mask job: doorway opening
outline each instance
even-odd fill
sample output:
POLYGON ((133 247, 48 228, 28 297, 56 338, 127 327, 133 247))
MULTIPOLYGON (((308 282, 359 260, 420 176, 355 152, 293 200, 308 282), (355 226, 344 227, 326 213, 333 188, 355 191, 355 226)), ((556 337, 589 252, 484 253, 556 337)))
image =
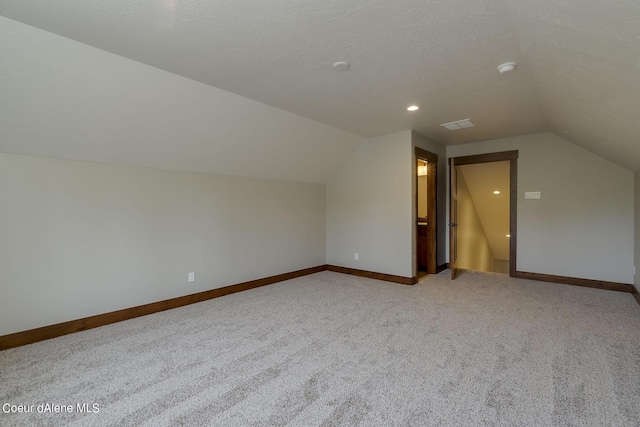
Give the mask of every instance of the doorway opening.
POLYGON ((516 222, 517 187, 517 151, 505 152, 454 158, 450 159, 450 262, 451 278, 455 278, 458 269, 507 273, 511 276, 515 276, 516 264, 516 241, 517 237, 516 222))
POLYGON ((437 228, 437 170, 438 156, 415 146, 415 169, 416 189, 415 210, 416 226, 415 230, 416 240, 415 262, 416 266, 416 275, 419 281, 425 274, 436 274, 437 246, 436 242, 437 228))

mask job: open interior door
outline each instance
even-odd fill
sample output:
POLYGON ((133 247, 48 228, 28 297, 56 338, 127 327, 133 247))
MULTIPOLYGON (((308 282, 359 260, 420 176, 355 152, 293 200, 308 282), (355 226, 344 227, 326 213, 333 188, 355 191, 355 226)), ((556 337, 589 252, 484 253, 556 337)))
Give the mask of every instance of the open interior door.
POLYGON ((457 170, 455 166, 455 159, 451 157, 450 162, 450 204, 449 211, 450 215, 449 222, 450 237, 449 242, 450 249, 449 260, 449 265, 451 273, 451 280, 455 279, 457 271, 456 267, 457 253, 457 225, 458 227, 457 218, 457 170))

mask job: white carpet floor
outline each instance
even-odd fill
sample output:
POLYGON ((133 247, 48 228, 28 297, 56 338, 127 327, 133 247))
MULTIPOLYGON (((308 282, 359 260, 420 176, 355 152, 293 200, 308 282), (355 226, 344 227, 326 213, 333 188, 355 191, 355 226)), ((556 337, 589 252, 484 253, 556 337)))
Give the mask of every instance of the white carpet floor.
POLYGON ((116 324, 0 352, 0 426, 174 426, 178 425, 251 426, 380 426, 640 426, 640 307, 630 294, 508 278, 499 274, 468 272, 452 283, 446 271, 411 287, 330 272, 316 274, 116 324), (63 413, 45 412, 47 405, 71 405, 63 413), (23 405, 35 412, 12 414, 10 405, 23 405), (78 403, 95 412, 79 412, 78 403))

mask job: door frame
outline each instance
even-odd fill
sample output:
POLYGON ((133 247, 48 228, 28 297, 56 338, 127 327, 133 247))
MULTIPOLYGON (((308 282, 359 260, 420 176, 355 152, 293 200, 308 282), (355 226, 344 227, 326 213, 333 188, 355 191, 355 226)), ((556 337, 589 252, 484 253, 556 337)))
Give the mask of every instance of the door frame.
POLYGON ((458 218, 457 205, 457 181, 458 183, 456 166, 455 162, 456 158, 449 158, 449 220, 448 224, 449 230, 449 267, 451 280, 456 279, 457 269, 456 265, 457 257, 457 246, 458 242, 457 237, 458 218))
POLYGON ((418 227, 417 223, 418 215, 418 170, 419 160, 427 161, 427 216, 430 222, 428 230, 429 252, 429 257, 427 269, 427 274, 437 274, 437 177, 438 155, 418 147, 414 147, 414 172, 415 186, 414 233, 415 250, 414 259, 416 275, 420 269, 417 249, 418 239, 418 227))
MULTIPOLYGON (((504 161, 510 161, 510 243, 509 258, 509 276, 516 278, 517 244, 517 168, 518 150, 499 152, 451 158, 450 160, 454 160, 453 165, 458 166, 469 164, 486 163, 504 161)), ((450 237, 450 253, 452 245, 456 245, 456 242, 452 242, 450 237)), ((449 184, 451 190, 451 182, 449 184)))

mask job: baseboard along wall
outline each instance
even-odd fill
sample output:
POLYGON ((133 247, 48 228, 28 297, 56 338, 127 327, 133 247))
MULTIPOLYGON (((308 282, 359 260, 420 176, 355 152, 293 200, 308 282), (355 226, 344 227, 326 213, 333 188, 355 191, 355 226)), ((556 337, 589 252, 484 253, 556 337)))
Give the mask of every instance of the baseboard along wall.
POLYGON ((231 294, 311 274, 327 270, 409 285, 417 284, 417 278, 405 277, 335 266, 323 265, 309 268, 232 285, 224 287, 129 308, 38 328, 6 335, 0 337, 0 351, 41 341, 126 320, 220 297, 231 294))
POLYGON ((332 265, 327 265, 326 268, 327 270, 341 273, 353 275, 380 280, 408 285, 413 285, 417 283, 417 277, 408 277, 375 272, 344 267, 332 265))
POLYGON ((632 292, 633 296, 639 305, 640 305, 640 290, 634 285, 632 285, 632 292))
POLYGON ((437 266, 436 270, 436 274, 437 274, 449 268, 449 263, 445 263, 438 266, 437 266))
MULTIPOLYGON (((545 274, 520 271, 516 271, 513 277, 531 280, 571 285, 609 290, 632 293, 640 305, 640 293, 633 285, 616 282, 578 278, 545 274)), ((449 263, 439 266, 437 271, 438 273, 449 268, 449 263)))
MULTIPOLYGON (((106 313, 11 334, 0 336, 0 351, 33 343, 126 320, 216 298, 235 293, 327 270, 352 275, 408 285, 413 285, 417 283, 417 277, 407 277, 331 265, 322 265, 314 267, 245 282, 211 290, 106 313)), ((527 272, 517 271, 515 277, 526 279, 587 287, 631 293, 640 305, 640 291, 633 285, 620 283, 527 272)), ((449 268, 449 264, 443 264, 437 267, 437 274, 449 268)))
POLYGON ((515 277, 520 278, 540 281, 564 284, 601 289, 633 293, 634 288, 633 285, 615 282, 570 277, 520 271, 516 271, 515 277))
POLYGON ((122 321, 179 307, 271 284, 307 275, 326 270, 326 264, 315 267, 309 268, 250 281, 179 297, 115 311, 52 325, 6 335, 0 337, 0 351, 37 342, 122 321))

